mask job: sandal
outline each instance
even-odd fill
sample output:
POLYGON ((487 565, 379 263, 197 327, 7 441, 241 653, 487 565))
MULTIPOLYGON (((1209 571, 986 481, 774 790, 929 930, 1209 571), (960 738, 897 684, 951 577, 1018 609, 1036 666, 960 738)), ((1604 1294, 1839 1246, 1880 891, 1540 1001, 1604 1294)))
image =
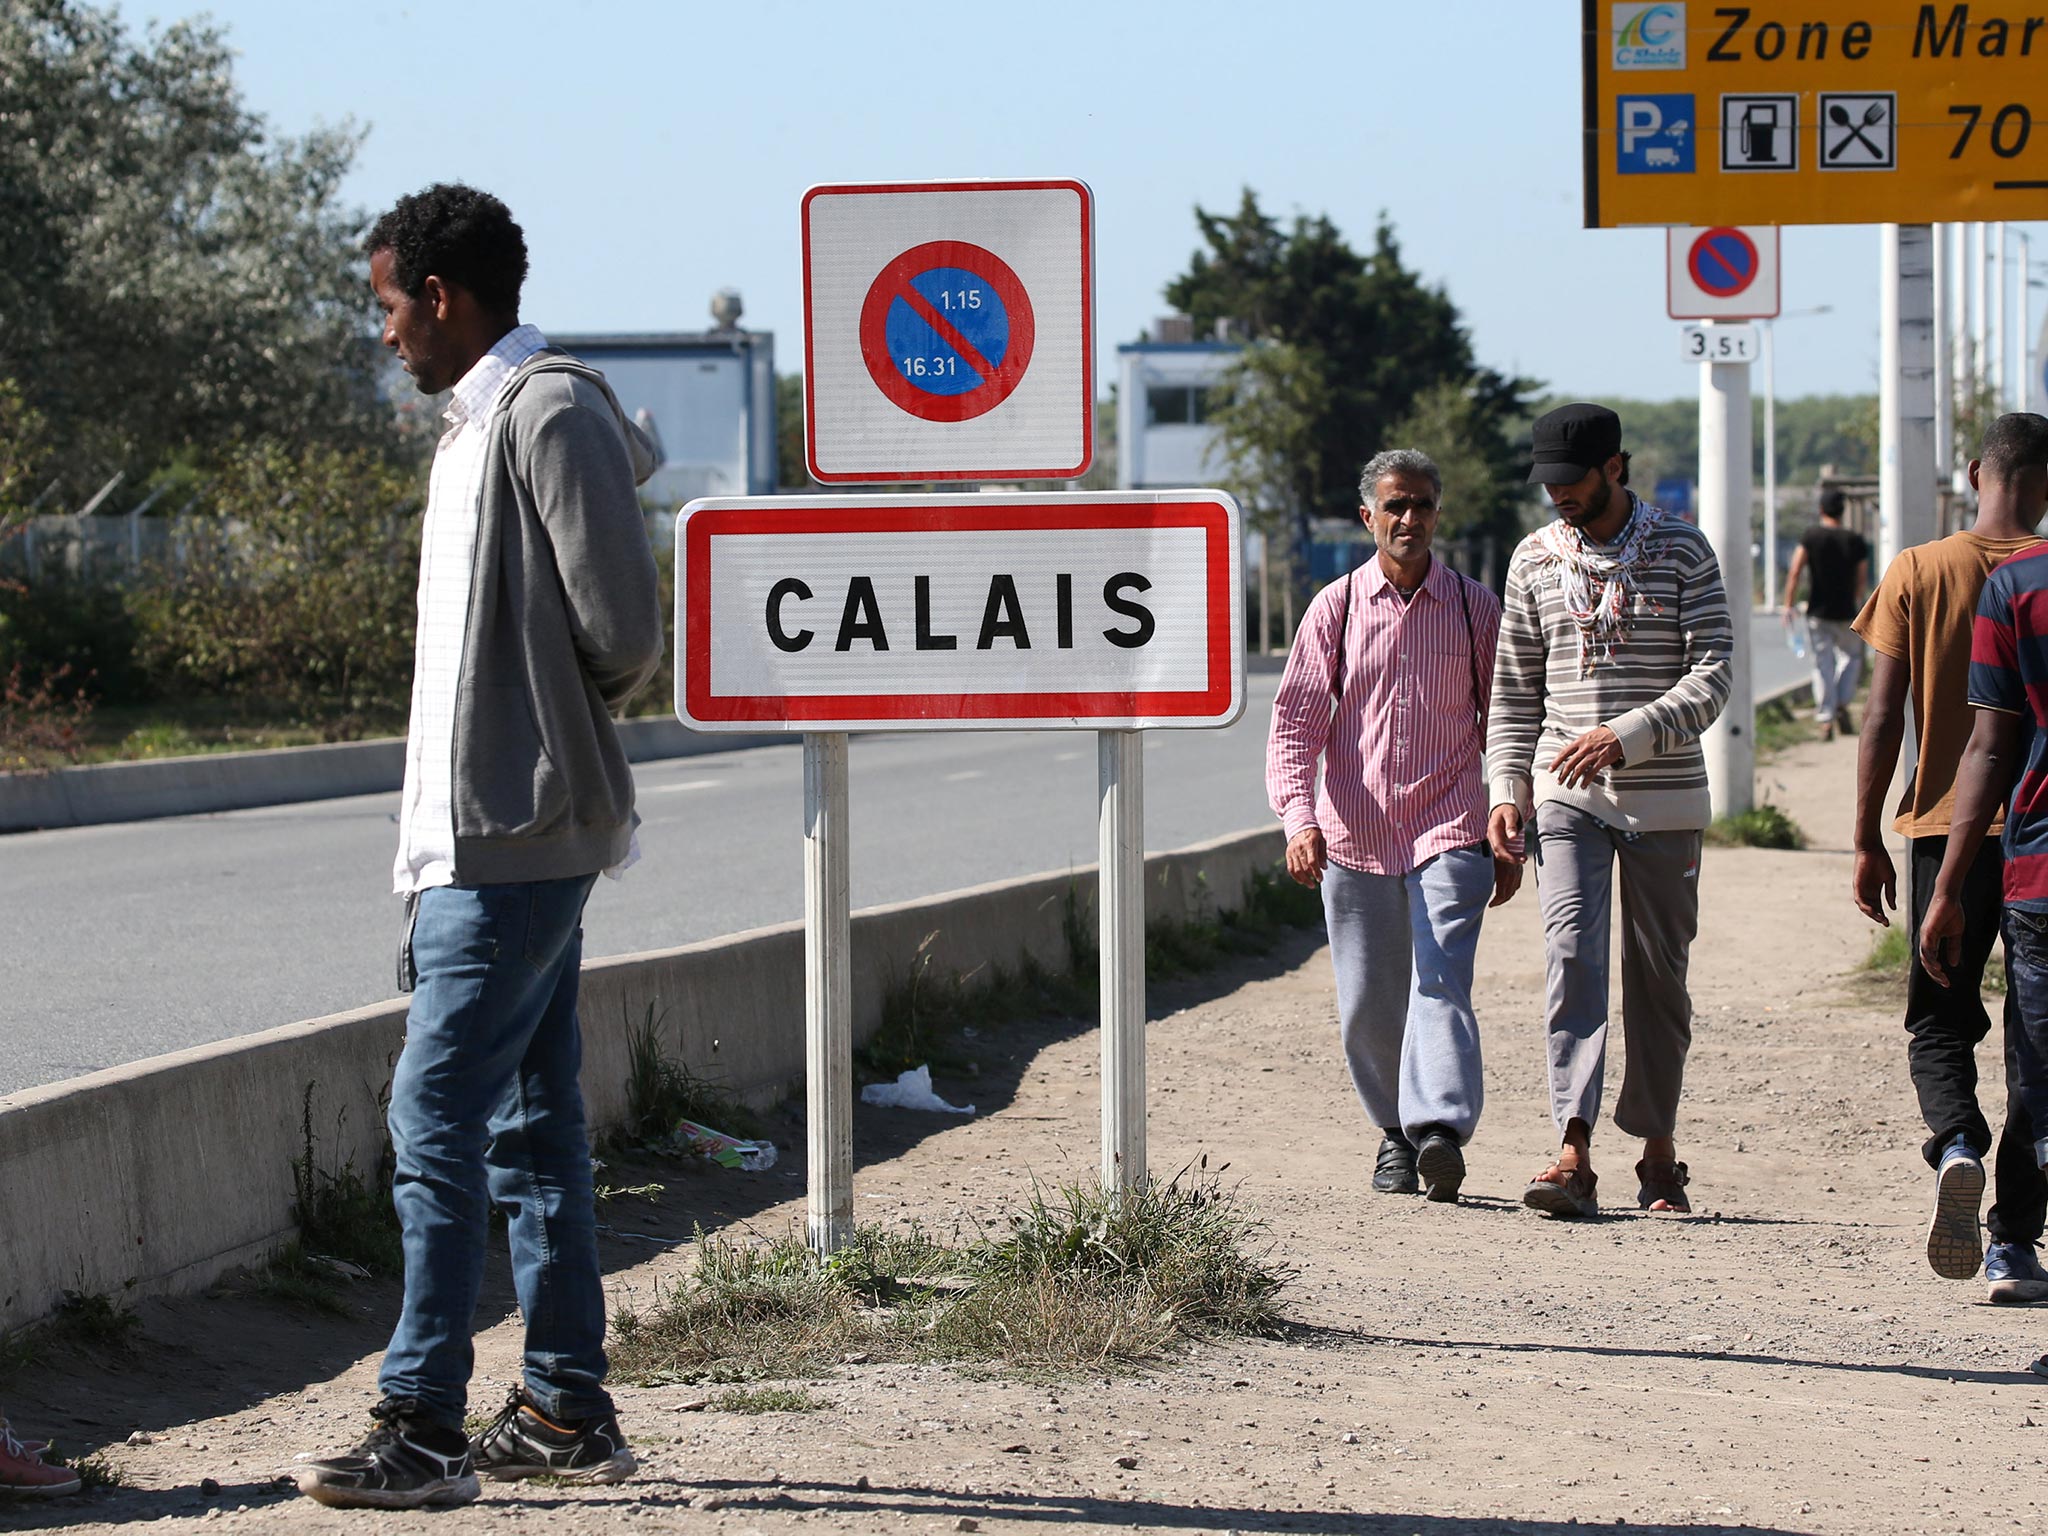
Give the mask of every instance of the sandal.
POLYGON ((1589 1218, 1598 1216, 1597 1175, 1582 1165, 1566 1168, 1560 1163, 1554 1163, 1535 1178, 1524 1191, 1524 1205, 1553 1217, 1566 1218, 1589 1218))
POLYGON ((1635 1166, 1640 1183, 1638 1206, 1646 1211, 1661 1212, 1691 1213, 1691 1205, 1684 1189, 1689 1182, 1688 1167, 1683 1161, 1643 1159, 1635 1166))

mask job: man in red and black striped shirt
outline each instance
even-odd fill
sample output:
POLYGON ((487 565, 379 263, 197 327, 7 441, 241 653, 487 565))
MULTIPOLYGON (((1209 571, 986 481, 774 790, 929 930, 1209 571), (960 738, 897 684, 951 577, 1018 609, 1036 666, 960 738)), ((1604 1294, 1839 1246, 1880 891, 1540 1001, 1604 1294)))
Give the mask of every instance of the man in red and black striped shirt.
MULTIPOLYGON (((1921 962, 1931 979, 1944 985, 1963 954, 1965 882, 1991 822, 2005 800, 2002 932, 2017 1009, 2007 1040, 2008 1071, 2018 1077, 2017 1101, 2008 1110, 2027 1118, 2037 1163, 2048 1168, 2048 544, 2038 544, 2009 558, 1992 572, 1979 599, 1971 650, 1968 699, 1976 714, 1957 778, 1956 801, 1947 846, 1918 940, 1921 962)), ((1994 422, 1969 473, 1985 507, 2030 528, 2048 514, 2048 417, 2014 412, 1994 422)), ((2038 1275, 2038 1261, 2030 1252, 2025 1258, 2038 1275)))

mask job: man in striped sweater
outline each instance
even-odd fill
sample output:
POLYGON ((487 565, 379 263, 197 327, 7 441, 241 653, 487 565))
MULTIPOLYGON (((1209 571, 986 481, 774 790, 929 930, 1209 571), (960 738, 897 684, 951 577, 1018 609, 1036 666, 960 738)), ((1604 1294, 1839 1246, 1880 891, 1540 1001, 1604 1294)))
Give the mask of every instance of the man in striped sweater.
POLYGON ((1696 926, 1701 835, 1710 818, 1708 784, 1699 739, 1728 698, 1731 625, 1716 554, 1697 528, 1642 502, 1629 491, 1618 416, 1598 405, 1573 403, 1534 423, 1531 482, 1543 484, 1559 517, 1521 542, 1510 564, 1488 716, 1489 839, 1499 856, 1534 856, 1545 931, 1550 1088, 1561 1151, 1525 1191, 1525 1204, 1554 1216, 1592 1216, 1598 1208, 1589 1144, 1601 1101, 1609 1009, 1610 882, 1619 864, 1626 1071, 1613 1116, 1620 1130, 1644 1139, 1638 1202, 1644 1209, 1689 1211, 1686 1166, 1677 1159, 1674 1136, 1692 1015, 1684 980, 1696 926))

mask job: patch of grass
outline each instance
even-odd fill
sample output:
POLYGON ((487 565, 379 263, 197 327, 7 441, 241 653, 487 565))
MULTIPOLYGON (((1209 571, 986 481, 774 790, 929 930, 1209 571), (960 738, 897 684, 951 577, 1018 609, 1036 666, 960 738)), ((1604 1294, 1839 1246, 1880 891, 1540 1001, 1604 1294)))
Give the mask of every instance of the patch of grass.
POLYGON ((318 1165, 313 1124, 314 1083, 308 1081, 302 1099, 302 1153, 292 1161, 294 1188, 293 1216, 304 1251, 335 1257, 381 1276, 397 1276, 404 1271, 400 1229, 387 1180, 380 1176, 374 1186, 347 1159, 338 1171, 328 1172, 318 1165))
POLYGON ((135 1314, 104 1293, 90 1293, 79 1290, 66 1290, 53 1321, 53 1327, 61 1336, 82 1344, 125 1351, 132 1347, 132 1333, 141 1325, 135 1314))
POLYGON ((821 1374, 849 1350, 860 1335, 856 1294, 794 1234, 765 1245, 706 1235, 696 1231, 697 1267, 694 1273, 657 1296, 646 1312, 623 1308, 614 1313, 609 1351, 614 1369, 625 1378, 642 1383, 732 1381, 821 1374))
POLYGON ((1808 708, 1803 710, 1795 705, 1794 700, 1807 698, 1805 693, 1779 695, 1756 708, 1755 715, 1755 750, 1759 762, 1767 761, 1794 746, 1819 739, 1808 708))
POLYGON ((1890 979, 1904 980, 1908 971, 1911 952, 1911 940, 1903 924, 1896 924, 1881 931, 1873 939, 1870 949, 1861 966, 1862 971, 1890 979))
POLYGON ((1718 818, 1705 830, 1705 842, 1717 846, 1744 846, 1775 849, 1797 849, 1806 846, 1803 832, 1782 810, 1773 805, 1763 804, 1737 815, 1718 818))
POLYGON ((803 1388, 756 1387, 730 1389, 713 1398, 709 1405, 713 1410, 740 1414, 801 1413, 830 1408, 830 1402, 803 1388))
POLYGON ((108 1460, 103 1450, 86 1456, 69 1459, 59 1458, 60 1464, 67 1467, 80 1478, 81 1492, 88 1493, 103 1489, 118 1489, 128 1486, 124 1473, 108 1460))
POLYGON ((651 1002, 640 1026, 629 1029, 629 1065, 626 1118, 607 1140, 610 1145, 639 1147, 670 1154, 680 1150, 674 1133, 678 1120, 687 1119, 747 1139, 758 1137, 763 1132, 758 1118, 740 1102, 694 1072, 683 1060, 669 1052, 660 1032, 667 1010, 651 1002))
MULTIPOLYGON (((1913 935, 1902 921, 1881 931, 1873 938, 1870 950, 1860 966, 1861 973, 1869 979, 1888 985, 1904 986, 1908 978, 1912 954, 1913 935)), ((1992 959, 1985 967, 1980 984, 1980 994, 2003 997, 2008 986, 2005 968, 1995 950, 1992 959)))
POLYGON ((1125 1192, 1106 1191, 1090 1182, 1037 1191, 1001 1232, 955 1247, 922 1230, 860 1229, 847 1248, 821 1259, 793 1233, 771 1243, 700 1237, 697 1270, 642 1311, 622 1309, 613 1318, 612 1360, 623 1377, 646 1384, 818 1377, 850 1357, 987 1363, 1029 1371, 1066 1372, 1134 1367, 1162 1358, 1192 1339, 1272 1331, 1280 1321, 1278 1299, 1297 1272, 1274 1257, 1264 1228, 1207 1169, 1190 1168, 1168 1181, 1125 1192))

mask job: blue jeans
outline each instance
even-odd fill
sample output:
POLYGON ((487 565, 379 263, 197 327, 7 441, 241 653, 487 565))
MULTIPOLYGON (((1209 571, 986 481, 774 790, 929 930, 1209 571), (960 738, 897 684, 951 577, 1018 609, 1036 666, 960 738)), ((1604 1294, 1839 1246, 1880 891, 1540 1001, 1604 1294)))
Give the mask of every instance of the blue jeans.
POLYGON ((2018 1002, 2019 1028, 2008 1033, 2007 1072, 2017 1079, 2018 1097, 2025 1109, 2035 1138, 2034 1153, 2036 1164, 2048 1169, 2048 914, 2007 906, 2003 919, 2003 932, 2012 986, 2018 1002))
POLYGON ((581 1042, 577 1014, 582 912, 594 876, 540 882, 431 888, 421 893, 411 937, 417 980, 392 1088, 389 1122, 396 1158, 394 1200, 402 1229, 405 1266, 403 1309, 379 1376, 386 1397, 416 1399, 423 1419, 461 1428, 473 1364, 472 1333, 491 1205, 506 1209, 514 1283, 526 1325, 524 1382, 538 1408, 556 1421, 605 1412, 604 1300, 596 1247, 592 1175, 580 1082, 581 1042))

